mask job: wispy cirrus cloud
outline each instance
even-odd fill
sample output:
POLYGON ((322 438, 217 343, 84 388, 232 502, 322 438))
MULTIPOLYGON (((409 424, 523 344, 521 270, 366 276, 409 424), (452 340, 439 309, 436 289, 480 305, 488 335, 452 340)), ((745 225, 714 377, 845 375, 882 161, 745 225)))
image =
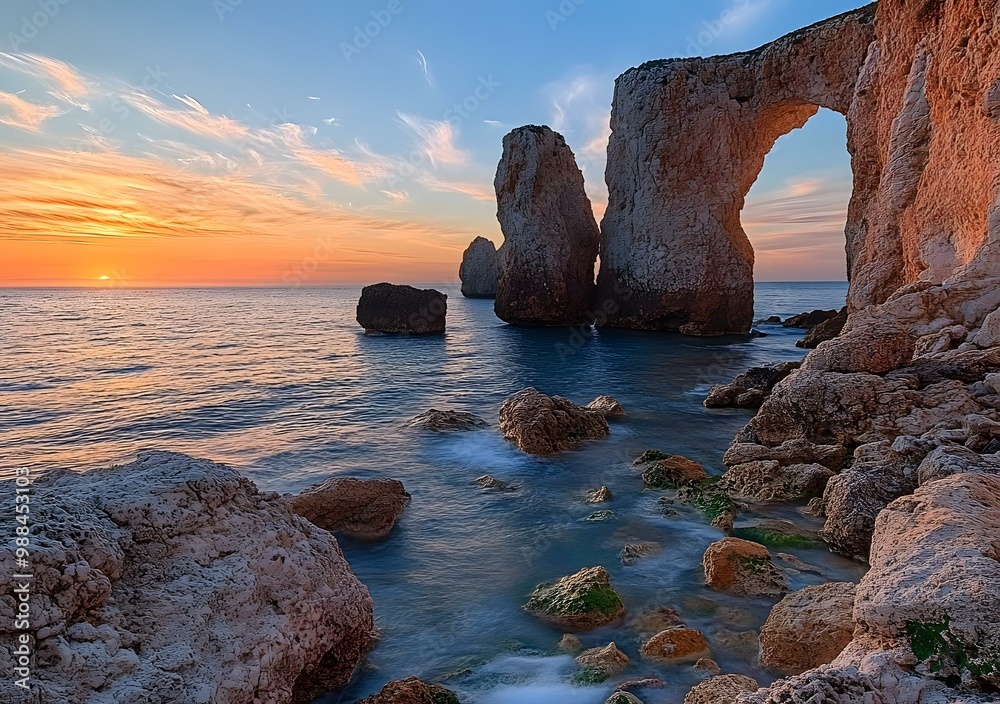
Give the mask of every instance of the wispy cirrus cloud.
POLYGON ((443 164, 453 166, 465 165, 469 159, 468 154, 457 147, 455 143, 456 137, 456 131, 452 124, 445 121, 431 120, 398 111, 398 118, 418 140, 418 146, 433 165, 443 164))
POLYGON ((64 62, 47 56, 25 53, 16 54, 0 52, 0 67, 12 70, 35 79, 61 92, 73 97, 81 97, 90 93, 90 87, 87 80, 75 68, 64 62))
POLYGON ((129 105, 162 124, 180 128, 201 136, 222 140, 245 139, 251 135, 250 128, 228 117, 212 114, 195 100, 186 96, 171 96, 178 102, 185 105, 187 109, 172 107, 160 100, 136 89, 124 93, 123 98, 129 105))
POLYGON ((39 132, 43 123, 47 120, 62 114, 62 110, 56 106, 41 105, 30 102, 15 94, 0 91, 0 124, 6 125, 30 132, 39 132))

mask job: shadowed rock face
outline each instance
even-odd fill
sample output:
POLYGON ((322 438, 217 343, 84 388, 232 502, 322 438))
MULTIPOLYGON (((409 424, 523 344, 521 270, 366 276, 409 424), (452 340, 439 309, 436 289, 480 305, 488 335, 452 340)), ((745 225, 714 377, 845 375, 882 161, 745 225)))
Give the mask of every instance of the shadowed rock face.
POLYGON ((504 138, 502 155, 495 181, 498 204, 498 217, 505 239, 498 253, 499 273, 495 310, 498 317, 511 324, 534 326, 570 326, 593 323, 594 269, 599 247, 599 232, 575 157, 562 136, 547 127, 528 126, 516 129, 504 138))
POLYGON ((602 229, 598 303, 609 302, 609 325, 654 330, 676 330, 695 335, 749 332, 753 308, 753 250, 739 222, 745 196, 763 167, 764 158, 779 137, 803 125, 822 106, 847 115, 851 108, 856 85, 874 36, 874 6, 869 6, 799 31, 753 52, 722 57, 654 61, 624 73, 616 82, 606 174, 610 198, 602 229))
POLYGON ((464 253, 459 273, 462 284, 461 289, 463 296, 470 298, 495 298, 497 289, 497 253, 494 244, 488 239, 481 237, 476 237, 464 253))
POLYGON ((444 332, 447 310, 447 296, 433 289, 421 290, 410 286, 382 283, 364 287, 357 308, 357 321, 368 333, 390 333, 435 334, 444 332))

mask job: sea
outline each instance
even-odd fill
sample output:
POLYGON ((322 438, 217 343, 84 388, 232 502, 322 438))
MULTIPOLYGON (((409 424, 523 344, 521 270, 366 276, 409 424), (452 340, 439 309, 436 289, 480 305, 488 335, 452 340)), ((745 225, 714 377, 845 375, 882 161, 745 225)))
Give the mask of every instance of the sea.
MULTIPOLYGON (((562 634, 521 609, 535 585, 595 565, 607 567, 629 613, 626 621, 579 635, 585 648, 615 644, 632 659, 625 677, 659 677, 667 687, 638 695, 648 701, 677 703, 700 678, 690 665, 661 666, 642 660, 636 617, 663 606, 678 610, 689 627, 702 629, 721 668, 769 683, 744 635, 762 624, 774 600, 735 598, 705 588, 700 566, 703 551, 722 535, 693 511, 664 512, 660 492, 646 491, 631 461, 648 448, 686 456, 721 475, 723 452, 752 411, 706 409, 702 403, 711 385, 730 381, 751 366, 803 358, 795 343, 804 331, 760 324, 766 336, 705 338, 604 328, 581 331, 515 328, 495 318, 490 300, 465 299, 454 286, 437 287, 448 294, 447 334, 434 337, 366 336, 355 320, 359 288, 241 289, 0 289, 0 443, 4 476, 25 465, 37 474, 56 467, 81 471, 131 461, 141 449, 171 450, 230 464, 266 490, 293 493, 333 476, 398 478, 414 498, 391 536, 379 543, 339 540, 347 559, 374 599, 379 639, 348 687, 316 701, 350 703, 379 690, 387 681, 412 676, 443 683, 469 704, 602 704, 613 686, 578 683, 573 658, 556 650, 562 634), (529 386, 583 404, 600 395, 612 395, 628 414, 611 425, 611 437, 552 458, 530 457, 503 439, 496 429, 497 413, 504 398, 529 386), (405 421, 431 408, 471 411, 492 423, 488 430, 444 435, 403 429, 405 421), (625 544, 655 542, 658 552, 633 566, 623 566, 618 555, 625 544), (474 482, 486 473, 519 487, 514 493, 489 493, 474 482), (615 496, 606 506, 583 504, 583 494, 606 484, 615 496), (611 522, 586 520, 601 509, 614 511, 611 522)), ((758 319, 844 306, 847 283, 758 283, 754 297, 758 319)), ((819 548, 788 550, 817 570, 793 575, 792 586, 861 579, 864 567, 819 548)), ((754 507, 757 516, 787 518, 813 530, 820 525, 791 505, 754 507)))

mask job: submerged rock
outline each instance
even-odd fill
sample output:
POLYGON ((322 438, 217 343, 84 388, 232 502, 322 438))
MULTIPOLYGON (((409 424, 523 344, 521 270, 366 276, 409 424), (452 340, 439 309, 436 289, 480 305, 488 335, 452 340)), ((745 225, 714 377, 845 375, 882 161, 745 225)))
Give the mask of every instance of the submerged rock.
POLYGON ((584 630, 611 623, 621 618, 625 612, 624 604, 611 585, 609 573, 603 567, 585 568, 576 574, 538 586, 525 606, 525 610, 545 621, 564 628, 579 630, 584 630))
POLYGON ((364 287, 357 308, 357 321, 368 333, 395 333, 432 334, 444 332, 447 312, 447 296, 433 289, 420 290, 410 286, 382 283, 364 287))
POLYGON ((833 661, 852 640, 854 630, 853 611, 857 585, 851 583, 836 582, 813 586, 809 586, 789 594, 774 606, 760 633, 760 650, 761 664, 767 669, 780 675, 795 675, 833 661))
POLYGON ((644 643, 641 647, 642 655, 653 661, 660 662, 675 662, 696 661, 709 654, 709 647, 702 633, 694 629, 678 626, 661 632, 644 643))
POLYGON ((644 558, 656 554, 660 549, 659 543, 635 543, 633 544, 628 544, 620 551, 620 559, 623 566, 634 566, 644 558))
POLYGON ((497 290, 498 274, 498 262, 496 248, 492 241, 482 237, 476 237, 465 251, 459 272, 459 276, 462 283, 461 292, 466 298, 483 298, 490 299, 495 298, 497 290))
POLYGON ((426 683, 414 677, 398 681, 390 682, 384 686, 380 692, 356 703, 357 704, 461 704, 455 693, 441 686, 426 683))
POLYGON ((613 500, 613 494, 607 486, 603 486, 598 489, 592 490, 587 493, 583 501, 590 504, 607 502, 613 500))
POLYGON ((716 661, 710 658, 706 657, 698 660, 694 666, 695 671, 701 674, 711 677, 717 676, 723 674, 723 671, 716 661))
POLYGON ((481 488, 487 490, 507 493, 516 492, 518 487, 502 481, 491 475, 485 475, 476 479, 476 484, 481 488))
POLYGON ((752 368, 735 379, 732 383, 713 386, 703 404, 709 408, 759 408, 777 384, 800 366, 800 362, 786 362, 774 365, 752 368))
POLYGON ((710 545, 704 554, 703 563, 707 585, 712 588, 737 595, 756 597, 771 597, 779 595, 787 590, 785 579, 773 564, 767 548, 760 544, 733 537, 728 537, 710 545))
POLYGON ((603 413, 578 406, 559 396, 548 396, 531 387, 508 398, 503 404, 499 413, 499 427, 505 438, 515 443, 524 452, 536 455, 550 455, 576 447, 589 440, 606 438, 609 433, 609 427, 603 413))
POLYGON ((667 489, 689 484, 697 483, 707 478, 707 474, 700 464, 681 456, 667 456, 648 465, 641 475, 646 487, 652 489, 667 489))
POLYGON ((321 528, 358 538, 373 540, 382 539, 389 535, 411 498, 400 481, 388 479, 362 479, 346 477, 334 477, 311 487, 296 495, 286 499, 292 510, 321 528))
POLYGON ((593 323, 594 273, 600 235, 575 157, 562 136, 547 127, 525 126, 514 130, 503 139, 503 153, 495 179, 498 209, 497 215, 505 240, 498 253, 499 271, 495 310, 497 317, 511 324, 567 327, 593 323))
POLYGON ((458 432, 476 430, 490 427, 486 421, 473 414, 460 411, 431 409, 404 423, 404 427, 425 429, 435 432, 458 432))
POLYGON ((600 396, 595 399, 586 405, 586 408, 603 413, 606 418, 620 418, 626 416, 625 412, 619 403, 612 396, 600 396))
MULTIPOLYGON (((56 470, 36 479, 32 487, 31 624, 36 660, 31 676, 36 701, 69 702, 141 701, 156 704, 181 701, 232 704, 302 700, 345 685, 369 644, 373 628, 372 603, 366 588, 355 577, 332 535, 295 515, 276 494, 261 494, 251 482, 226 466, 169 452, 142 452, 134 463, 83 473, 56 470), (245 654, 247 661, 233 660, 233 652, 245 654), (267 663, 266 673, 253 663, 267 663)), ((14 666, 13 600, 5 596, 0 607, 6 614, 0 624, 0 665, 8 675, 14 666)), ((0 555, 0 590, 9 596, 17 586, 13 550, 0 555)), ((27 701, 9 676, 0 681, 0 701, 27 701)), ((15 535, 14 511, 0 517, 4 535, 15 535)), ((0 483, 4 495, 14 497, 14 481, 0 483)))
POLYGON ((744 675, 728 674, 714 677, 693 687, 684 698, 683 704, 734 704, 741 693, 748 692, 754 692, 759 688, 759 684, 753 679, 744 675))

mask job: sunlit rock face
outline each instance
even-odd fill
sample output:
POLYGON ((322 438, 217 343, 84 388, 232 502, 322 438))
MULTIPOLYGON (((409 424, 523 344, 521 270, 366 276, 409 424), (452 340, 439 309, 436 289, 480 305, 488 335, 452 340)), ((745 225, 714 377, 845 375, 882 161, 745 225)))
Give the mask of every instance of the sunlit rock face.
POLYGON ((653 330, 675 330, 696 335, 748 332, 752 321, 754 253, 739 220, 745 197, 762 169, 765 157, 779 137, 805 124, 822 106, 847 115, 851 110, 857 82, 874 36, 874 7, 869 6, 794 33, 752 52, 721 57, 653 61, 624 73, 616 82, 606 174, 611 199, 602 225, 598 305, 606 301, 610 325, 653 330))
POLYGON ((525 126, 514 130, 503 139, 503 154, 495 180, 499 220, 505 240, 498 253, 499 273, 495 309, 497 316, 508 323, 532 326, 570 326, 593 323, 594 270, 599 248, 599 232, 589 199, 584 191, 584 179, 573 154, 562 136, 547 127, 525 126))

